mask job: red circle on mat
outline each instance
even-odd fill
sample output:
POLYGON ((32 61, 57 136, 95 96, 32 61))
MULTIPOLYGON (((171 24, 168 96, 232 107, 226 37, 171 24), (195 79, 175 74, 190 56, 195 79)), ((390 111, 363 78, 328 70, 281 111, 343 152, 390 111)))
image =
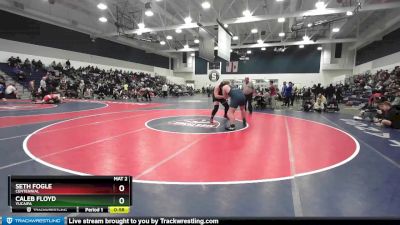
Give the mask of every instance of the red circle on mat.
POLYGON ((209 115, 210 110, 153 110, 149 111, 121 112, 90 116, 57 123, 36 131, 24 141, 25 151, 34 159, 48 166, 68 172, 78 174, 107 175, 132 175, 136 180, 145 182, 210 183, 243 183, 281 180, 323 171, 344 164, 356 156, 358 152, 358 142, 348 134, 335 128, 311 121, 290 117, 269 114, 255 113, 248 119, 249 127, 239 132, 207 134, 196 134, 172 133, 154 130, 145 126, 146 121, 158 118, 194 115, 209 115))

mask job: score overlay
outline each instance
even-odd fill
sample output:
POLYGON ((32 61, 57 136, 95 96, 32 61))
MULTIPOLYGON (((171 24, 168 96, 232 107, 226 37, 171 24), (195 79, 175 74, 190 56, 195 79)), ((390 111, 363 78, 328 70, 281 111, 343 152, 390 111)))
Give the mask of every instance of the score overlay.
POLYGON ((9 197, 8 204, 13 212, 52 213, 72 212, 91 213, 125 213, 129 212, 129 208, 132 204, 132 197, 131 192, 132 180, 132 176, 9 176, 8 183, 9 181, 9 197))

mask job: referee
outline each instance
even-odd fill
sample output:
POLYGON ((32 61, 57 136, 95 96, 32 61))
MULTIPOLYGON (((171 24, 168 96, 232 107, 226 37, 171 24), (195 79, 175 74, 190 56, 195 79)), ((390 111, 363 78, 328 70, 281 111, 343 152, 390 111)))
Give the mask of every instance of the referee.
POLYGON ((245 96, 246 100, 245 106, 246 110, 248 110, 250 114, 252 114, 253 108, 252 109, 252 104, 253 94, 255 93, 255 89, 253 83, 250 82, 249 77, 245 77, 245 80, 243 84, 243 92, 245 96))

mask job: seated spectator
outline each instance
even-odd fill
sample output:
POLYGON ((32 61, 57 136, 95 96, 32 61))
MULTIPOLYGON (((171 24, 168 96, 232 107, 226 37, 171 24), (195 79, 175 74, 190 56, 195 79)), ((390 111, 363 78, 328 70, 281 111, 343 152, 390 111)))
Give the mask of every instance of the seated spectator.
POLYGON ((55 69, 59 71, 62 71, 63 69, 63 67, 61 63, 60 62, 56 65, 55 69))
POLYGON ((395 97, 391 104, 394 106, 400 106, 400 88, 399 88, 396 93, 395 96, 395 97))
POLYGON ((314 110, 320 113, 326 108, 326 105, 327 101, 325 97, 325 96, 320 93, 317 96, 316 102, 315 102, 314 106, 314 110))
POLYGON ((8 85, 5 91, 5 97, 8 99, 17 99, 18 97, 18 93, 16 88, 14 84, 12 83, 8 85))
POLYGON ((374 90, 373 90, 372 94, 369 98, 368 103, 367 103, 361 108, 359 109, 361 110, 358 116, 354 116, 353 119, 358 120, 364 120, 365 118, 369 118, 370 121, 373 121, 373 119, 376 115, 378 107, 378 102, 379 104, 382 100, 381 98, 383 97, 382 93, 380 91, 374 90))
POLYGON ((19 65, 18 65, 14 67, 13 70, 14 73, 18 80, 21 81, 25 80, 27 76, 25 72, 22 70, 21 70, 19 65))
POLYGON ((84 93, 84 98, 87 99, 91 99, 92 95, 92 90, 89 86, 88 89, 87 87, 84 93))
POLYGON ((43 69, 43 64, 40 59, 39 61, 38 59, 37 63, 37 67, 38 71, 39 69, 43 69))
POLYGON ((2 101, 6 101, 5 94, 5 88, 6 90, 5 84, 4 82, 0 82, 0 98, 2 101))
POLYGON ((31 70, 32 68, 31 67, 31 63, 28 58, 26 58, 22 67, 24 69, 31 70))
POLYGON ((15 59, 16 65, 21 65, 22 62, 20 58, 18 57, 15 59))
POLYGON ((379 125, 396 129, 400 129, 400 106, 392 106, 390 102, 385 101, 385 102, 379 104, 379 108, 382 112, 383 118, 378 124, 379 125))
POLYGON ((7 64, 8 62, 8 66, 13 67, 14 65, 14 58, 12 55, 9 59, 8 57, 7 64))

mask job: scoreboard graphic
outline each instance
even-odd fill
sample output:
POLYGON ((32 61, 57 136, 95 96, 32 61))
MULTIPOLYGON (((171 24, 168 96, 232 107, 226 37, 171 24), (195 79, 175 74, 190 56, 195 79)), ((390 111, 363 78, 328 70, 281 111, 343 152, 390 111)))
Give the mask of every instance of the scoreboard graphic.
POLYGON ((11 208, 11 211, 16 213, 20 212, 27 213, 55 213, 70 212, 93 213, 128 213, 132 202, 131 188, 132 180, 132 176, 9 176, 9 195, 8 204, 11 208))

